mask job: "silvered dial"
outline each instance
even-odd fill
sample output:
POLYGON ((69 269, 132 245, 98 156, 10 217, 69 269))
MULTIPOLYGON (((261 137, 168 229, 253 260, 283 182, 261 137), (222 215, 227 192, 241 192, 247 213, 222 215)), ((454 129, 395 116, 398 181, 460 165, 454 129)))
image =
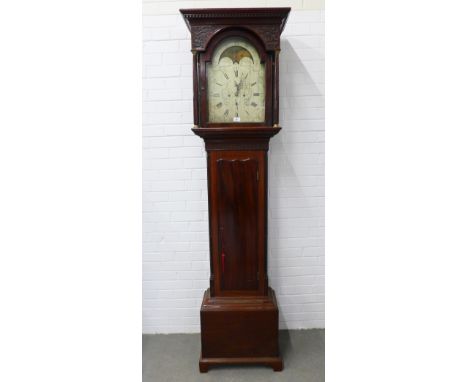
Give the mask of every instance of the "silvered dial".
POLYGON ((260 123, 265 121, 265 66, 261 62, 257 51, 252 44, 241 38, 232 37, 224 40, 216 47, 211 63, 207 65, 208 98, 209 114, 208 119, 210 123, 236 123, 249 122, 260 123))

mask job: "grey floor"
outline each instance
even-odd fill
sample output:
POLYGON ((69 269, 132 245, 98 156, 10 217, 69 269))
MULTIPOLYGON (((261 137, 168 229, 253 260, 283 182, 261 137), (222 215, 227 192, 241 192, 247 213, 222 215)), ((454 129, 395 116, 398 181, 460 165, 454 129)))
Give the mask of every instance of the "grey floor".
POLYGON ((325 354, 325 331, 320 329, 304 330, 280 331, 280 347, 284 363, 284 371, 275 373, 271 368, 260 366, 218 366, 211 369, 206 374, 200 374, 198 370, 198 361, 200 353, 200 334, 143 335, 143 382, 163 382, 208 381, 225 382, 250 381, 254 382, 273 381, 304 382, 324 382, 325 354))

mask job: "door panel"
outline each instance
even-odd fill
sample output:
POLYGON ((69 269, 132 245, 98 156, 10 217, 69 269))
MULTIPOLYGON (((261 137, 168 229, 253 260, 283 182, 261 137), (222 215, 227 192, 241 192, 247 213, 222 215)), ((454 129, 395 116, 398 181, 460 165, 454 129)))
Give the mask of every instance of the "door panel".
POLYGON ((258 226, 259 222, 258 205, 259 188, 258 183, 258 176, 259 164, 257 158, 221 158, 216 161, 217 194, 218 198, 218 250, 220 270, 220 289, 224 291, 235 290, 255 290, 259 289, 258 274, 258 226))

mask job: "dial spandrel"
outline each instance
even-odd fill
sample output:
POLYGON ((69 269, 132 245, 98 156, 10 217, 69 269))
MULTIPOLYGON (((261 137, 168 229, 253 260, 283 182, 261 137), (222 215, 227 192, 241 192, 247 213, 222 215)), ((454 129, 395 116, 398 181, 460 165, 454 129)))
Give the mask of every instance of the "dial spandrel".
POLYGON ((210 123, 237 123, 247 122, 260 123, 265 121, 265 66, 260 61, 259 54, 249 42, 242 38, 231 37, 224 40, 217 46, 212 58, 212 62, 207 64, 207 74, 208 96, 209 114, 208 118, 210 123))

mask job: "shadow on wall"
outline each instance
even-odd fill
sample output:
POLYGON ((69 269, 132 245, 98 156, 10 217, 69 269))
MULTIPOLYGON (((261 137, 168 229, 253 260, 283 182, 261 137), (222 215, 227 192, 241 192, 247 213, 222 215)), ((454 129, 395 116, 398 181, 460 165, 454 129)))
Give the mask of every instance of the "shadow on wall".
POLYGON ((315 261, 302 261, 304 257, 323 258, 324 254, 324 83, 324 59, 322 49, 309 47, 302 41, 293 37, 281 41, 282 47, 280 58, 280 124, 282 131, 270 141, 269 166, 268 272, 271 286, 275 289, 280 305, 280 327, 289 329, 291 320, 284 314, 299 313, 294 328, 322 319, 323 312, 296 312, 281 308, 282 302, 291 302, 286 296, 305 293, 324 294, 323 267, 307 267, 315 261), (298 274, 285 272, 284 266, 297 266, 298 274), (321 273, 318 278, 314 272, 321 273))

